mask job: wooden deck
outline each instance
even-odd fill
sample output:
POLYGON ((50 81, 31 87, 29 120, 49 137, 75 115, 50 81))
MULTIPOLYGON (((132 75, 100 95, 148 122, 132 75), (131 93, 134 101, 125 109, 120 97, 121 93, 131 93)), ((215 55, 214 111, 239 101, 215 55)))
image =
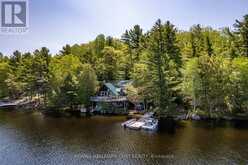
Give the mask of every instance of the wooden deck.
POLYGON ((30 103, 29 99, 26 97, 25 98, 17 100, 7 101, 0 101, 0 108, 11 107, 13 107, 23 105, 30 103))
POLYGON ((89 99, 93 102, 123 102, 128 101, 127 97, 125 96, 95 96, 97 97, 92 97, 89 99))

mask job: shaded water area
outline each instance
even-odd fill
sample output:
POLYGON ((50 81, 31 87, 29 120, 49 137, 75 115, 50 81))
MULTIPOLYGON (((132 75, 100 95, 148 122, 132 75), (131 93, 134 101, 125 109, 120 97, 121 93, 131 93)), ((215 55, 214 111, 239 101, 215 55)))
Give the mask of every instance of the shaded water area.
POLYGON ((9 112, 0 111, 0 165, 10 165, 19 164, 23 165, 34 164, 108 164, 142 164, 217 164, 248 164, 248 122, 239 123, 221 122, 217 123, 209 122, 193 122, 187 121, 181 122, 172 130, 165 130, 154 133, 142 131, 136 131, 124 129, 120 126, 121 122, 125 121, 126 117, 111 117, 97 116, 85 118, 67 117, 69 118, 58 118, 45 116, 38 112, 17 112, 13 111, 9 112))

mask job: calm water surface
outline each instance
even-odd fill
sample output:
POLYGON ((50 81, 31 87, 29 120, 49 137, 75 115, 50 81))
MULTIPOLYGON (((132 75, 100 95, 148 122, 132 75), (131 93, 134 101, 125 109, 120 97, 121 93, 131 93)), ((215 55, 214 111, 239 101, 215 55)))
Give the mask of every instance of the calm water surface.
POLYGON ((37 112, 6 112, 0 111, 0 165, 8 165, 49 164, 53 165, 57 164, 61 165, 74 164, 121 164, 125 165, 132 164, 149 164, 214 164, 218 165, 223 164, 248 164, 248 123, 221 123, 191 122, 181 122, 174 131, 160 131, 156 133, 152 133, 141 131, 126 130, 120 127, 121 122, 125 121, 125 117, 105 117, 77 118, 62 118, 46 117, 37 112))

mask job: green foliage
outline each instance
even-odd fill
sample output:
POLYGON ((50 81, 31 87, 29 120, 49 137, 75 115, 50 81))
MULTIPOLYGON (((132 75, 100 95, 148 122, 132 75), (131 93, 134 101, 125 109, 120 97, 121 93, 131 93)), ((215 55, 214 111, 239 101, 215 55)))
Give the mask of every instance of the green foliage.
POLYGON ((170 22, 166 22, 164 25, 160 20, 158 20, 149 34, 148 52, 146 64, 149 71, 149 76, 150 83, 149 88, 149 92, 152 93, 153 102, 158 106, 161 113, 168 111, 170 106, 173 102, 175 93, 174 88, 179 77, 179 68, 181 64, 181 59, 179 49, 177 45, 176 36, 176 30, 170 22))
POLYGON ((64 46, 61 51, 60 50, 61 55, 67 55, 71 54, 71 46, 67 44, 67 45, 64 46))
POLYGON ((134 64, 139 62, 141 57, 140 57, 142 49, 142 45, 143 31, 139 25, 136 25, 132 28, 134 29, 126 30, 126 31, 122 36, 122 40, 128 47, 128 55, 129 55, 127 59, 128 59, 127 68, 128 68, 126 76, 126 79, 129 79, 130 77, 130 75, 134 66, 134 64))
POLYGON ((227 103, 229 107, 230 110, 234 112, 248 112, 248 97, 247 92, 248 94, 248 87, 247 89, 248 83, 248 59, 244 57, 240 57, 242 58, 237 58, 232 61, 232 73, 229 75, 230 77, 229 94, 227 98, 227 103))
POLYGON ((122 39, 128 46, 130 50, 130 55, 131 55, 130 59, 133 65, 134 62, 138 62, 140 57, 139 57, 141 49, 141 41, 143 34, 141 27, 139 25, 135 25, 132 30, 127 31, 123 34, 122 39))
POLYGON ((241 54, 242 55, 246 57, 248 57, 248 15, 245 15, 241 21, 237 20, 236 19, 236 24, 235 22, 234 26, 236 29, 236 31, 235 31, 238 36, 239 49, 241 54))
POLYGON ((110 36, 106 37, 102 34, 98 35, 93 41, 83 44, 65 45, 58 55, 52 56, 47 48, 42 48, 32 53, 22 53, 16 50, 11 57, 7 57, 0 53, 0 98, 7 97, 14 98, 18 98, 26 96, 33 97, 39 97, 44 105, 55 106, 76 109, 81 105, 90 108, 90 97, 94 95, 97 87, 98 81, 113 81, 127 79, 132 79, 134 83, 127 88, 128 96, 135 101, 140 101, 153 105, 161 114, 169 112, 171 110, 175 112, 175 107, 181 103, 183 97, 185 101, 190 102, 193 109, 210 116, 223 112, 241 113, 248 112, 248 87, 248 63, 247 59, 248 55, 248 17, 246 14, 241 21, 236 21, 233 31, 228 28, 217 30, 199 25, 193 25, 189 31, 178 31, 168 20, 165 24, 158 20, 153 28, 144 33, 141 27, 137 25, 123 34, 121 39, 117 39, 110 36))
POLYGON ((103 62, 102 60, 103 67, 103 71, 102 69, 103 73, 102 73, 103 75, 103 80, 110 81, 116 80, 117 78, 117 66, 118 68, 117 63, 117 53, 115 49, 111 47, 105 47, 102 53, 103 53, 103 62))
POLYGON ((91 105, 90 101, 90 97, 94 96, 94 95, 96 91, 97 83, 97 78, 94 69, 88 64, 84 64, 81 69, 81 70, 79 74, 78 81, 79 79, 79 87, 77 92, 78 94, 80 103, 84 105, 85 107, 89 107, 91 105))
POLYGON ((153 94, 152 89, 152 84, 150 80, 151 80, 151 75, 149 72, 149 70, 148 65, 141 63, 134 65, 134 69, 131 76, 134 81, 133 83, 133 87, 130 87, 130 90, 128 91, 128 95, 136 98, 137 97, 139 101, 142 100, 150 100, 152 101, 153 94), (136 92, 133 92, 134 91, 136 92))
POLYGON ((194 57, 199 57, 202 53, 204 50, 204 37, 203 35, 201 26, 199 24, 195 26, 194 26, 190 29, 191 33, 191 37, 190 39, 192 54, 191 56, 194 57))
POLYGON ((70 109, 74 110, 77 104, 78 106, 79 102, 79 98, 77 92, 77 90, 78 82, 76 77, 70 73, 65 77, 63 84, 60 87, 60 93, 58 94, 58 98, 56 98, 56 105, 62 107, 70 107, 70 109))
POLYGON ((49 54, 49 50, 46 48, 44 47, 40 49, 42 50, 36 50, 34 53, 34 57, 32 69, 32 76, 34 76, 34 83, 33 81, 34 86, 34 90, 38 95, 42 95, 44 98, 45 103, 47 100, 47 95, 50 89, 49 80, 49 68, 51 59, 51 55, 49 54))
POLYGON ((105 45, 105 36, 102 34, 101 34, 97 36, 94 42, 94 51, 97 57, 101 57, 102 51, 104 49, 105 45))
POLYGON ((23 76, 22 75, 21 69, 22 65, 22 56, 21 52, 17 51, 16 50, 10 58, 9 61, 9 66, 10 70, 9 70, 7 78, 5 81, 6 82, 9 93, 9 96, 12 98, 17 98, 21 95, 25 85, 22 80, 23 76))
POLYGON ((204 111, 211 116, 215 112, 226 112, 228 109, 232 112, 238 112, 243 111, 247 109, 247 91, 246 87, 248 79, 247 74, 248 69, 247 66, 247 59, 241 58, 237 58, 232 60, 219 56, 214 57, 210 57, 205 55, 198 58, 194 58, 190 60, 185 64, 183 85, 182 86, 184 93, 192 98, 192 104, 195 109, 199 108, 204 111))
POLYGON ((52 104, 56 104, 60 105, 62 101, 59 100, 62 99, 64 98, 60 97, 63 92, 61 89, 65 89, 65 81, 67 78, 67 81, 74 79, 74 76, 79 72, 79 68, 83 67, 82 66, 82 64, 80 61, 78 57, 71 55, 67 55, 60 57, 61 56, 54 57, 51 62, 49 67, 50 75, 50 82, 51 88, 50 99, 52 103, 52 104))
POLYGON ((8 76, 9 69, 9 65, 5 62, 0 62, 0 98, 4 98, 4 97, 8 96, 9 93, 8 88, 6 81, 6 80, 8 76))
POLYGON ((78 57, 71 55, 67 55, 62 57, 58 56, 53 58, 50 64, 49 69, 51 75, 50 80, 51 78, 51 84, 53 89, 55 89, 61 85, 65 79, 69 74, 73 75, 77 73, 82 65, 78 57))
POLYGON ((212 56, 213 55, 213 51, 212 44, 208 35, 206 38, 206 49, 208 56, 212 56))
POLYGON ((0 51, 0 61, 2 61, 4 56, 3 55, 0 51))
POLYGON ((97 84, 97 80, 95 72, 90 64, 82 64, 78 57, 71 55, 66 55, 62 57, 59 56, 52 59, 51 64, 49 69, 50 71, 50 81, 52 92, 51 90, 50 96, 51 104, 54 105, 64 107, 68 106, 75 110, 76 105, 80 105, 82 104, 87 107, 90 105, 89 98, 94 95, 97 84))

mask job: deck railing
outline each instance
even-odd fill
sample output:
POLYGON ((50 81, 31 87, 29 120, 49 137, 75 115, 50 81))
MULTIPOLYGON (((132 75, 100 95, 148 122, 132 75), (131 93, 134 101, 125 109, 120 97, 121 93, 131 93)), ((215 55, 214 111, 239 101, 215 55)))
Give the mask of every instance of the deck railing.
POLYGON ((126 101, 128 100, 126 96, 94 96, 96 97, 92 97, 89 99, 93 102, 119 102, 126 101))

